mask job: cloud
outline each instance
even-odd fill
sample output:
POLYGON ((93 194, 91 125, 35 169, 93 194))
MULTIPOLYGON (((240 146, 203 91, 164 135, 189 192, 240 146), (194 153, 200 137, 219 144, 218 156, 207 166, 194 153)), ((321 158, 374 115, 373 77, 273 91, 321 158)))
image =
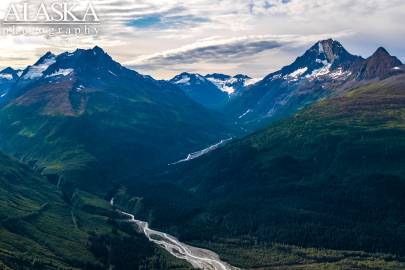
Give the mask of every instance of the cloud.
MULTIPOLYGON (((218 72, 238 73, 243 72, 253 76, 263 76, 273 69, 289 63, 312 42, 322 38, 315 35, 338 38, 350 52, 367 57, 379 46, 384 46, 395 55, 403 56, 405 40, 405 29, 400 22, 405 14, 405 0, 340 0, 336 1, 324 0, 154 0, 91 0, 102 22, 99 35, 95 36, 67 37, 49 37, 45 36, 25 37, 3 37, 0 46, 4 58, 0 58, 0 66, 12 65, 23 66, 35 62, 37 55, 50 50, 57 52, 74 49, 78 47, 86 48, 98 45, 104 48, 117 60, 131 65, 160 78, 170 76, 173 70, 181 70, 192 66, 194 71, 214 70, 218 72), (348 30, 357 35, 334 35, 348 30), (8 55, 30 59, 5 59, 8 55)), ((26 2, 26 0, 3 0, 0 4, 0 14, 4 14, 10 2, 26 2)), ((54 0, 29 0, 30 5, 44 1, 51 2, 54 0)))
MULTIPOLYGON (((225 39, 208 39, 197 42, 175 49, 166 51, 159 53, 140 57, 125 64, 137 69, 146 69, 144 70, 158 69, 164 67, 169 68, 175 65, 180 65, 204 63, 221 64, 239 63, 266 51, 278 49, 282 49, 298 47, 304 45, 326 38, 331 37, 328 35, 318 35, 305 37, 288 35, 272 36, 250 36, 225 39)), ((349 33, 339 33, 332 36, 341 36, 346 35, 349 33)))
POLYGON ((125 64, 138 68, 154 68, 176 64, 186 64, 202 62, 214 63, 223 62, 230 62, 268 50, 278 48, 286 44, 286 43, 279 40, 266 37, 244 37, 242 38, 236 38, 221 40, 209 40, 197 42, 174 50, 165 51, 160 53, 147 56, 131 61, 125 64))

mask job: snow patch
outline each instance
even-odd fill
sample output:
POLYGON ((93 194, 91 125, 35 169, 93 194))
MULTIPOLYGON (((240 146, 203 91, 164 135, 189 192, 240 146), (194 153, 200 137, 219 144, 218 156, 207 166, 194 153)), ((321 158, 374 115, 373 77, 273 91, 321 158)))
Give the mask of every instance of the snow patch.
POLYGON ((319 69, 315 70, 310 74, 306 76, 306 78, 311 79, 317 78, 328 74, 330 73, 330 69, 332 65, 330 64, 328 64, 323 67, 319 69))
POLYGON ((109 70, 108 72, 113 75, 113 76, 118 77, 116 74, 109 70))
POLYGON ((72 69, 60 69, 55 72, 51 74, 46 76, 46 78, 50 77, 63 76, 67 76, 71 74, 74 70, 72 69))
POLYGON ((324 53, 324 49, 322 44, 321 43, 321 42, 318 43, 319 49, 319 54, 323 54, 324 53))
POLYGON ((251 78, 253 79, 249 79, 245 81, 244 86, 249 86, 255 84, 261 80, 262 79, 256 78, 251 78))
POLYGON ((202 156, 217 149, 218 148, 223 144, 233 139, 231 138, 223 140, 222 140, 218 143, 210 146, 202 150, 192 153, 188 154, 187 158, 183 159, 168 165, 174 165, 192 160, 202 156))
POLYGON ((12 80, 13 78, 14 77, 10 74, 0 74, 0 78, 8 80, 12 80))
POLYGON ((234 79, 233 82, 233 83, 236 82, 236 79, 233 78, 229 80, 223 80, 212 78, 207 78, 210 82, 217 86, 220 90, 229 94, 233 94, 235 91, 235 89, 234 88, 229 86, 228 84, 230 84, 232 79, 234 79))
POLYGON ((253 110, 249 109, 248 110, 237 118, 241 119, 251 112, 253 110))
POLYGON ((44 71, 46 71, 49 67, 50 66, 56 62, 56 61, 55 57, 53 57, 45 60, 43 63, 30 67, 28 71, 24 76, 23 78, 26 79, 34 79, 42 77, 44 71))
POLYGON ((316 63, 323 64, 323 65, 327 65, 328 63, 328 61, 326 60, 316 59, 316 63))
POLYGON ((295 79, 296 79, 302 75, 306 72, 307 72, 308 68, 306 67, 298 69, 297 70, 285 76, 286 79, 290 78, 295 79))
POLYGON ((183 77, 179 80, 173 83, 178 84, 182 84, 189 85, 190 83, 190 77, 186 76, 183 77))
POLYGON ((352 73, 349 71, 344 72, 342 68, 340 68, 335 71, 329 74, 329 77, 335 80, 342 80, 348 78, 352 73))

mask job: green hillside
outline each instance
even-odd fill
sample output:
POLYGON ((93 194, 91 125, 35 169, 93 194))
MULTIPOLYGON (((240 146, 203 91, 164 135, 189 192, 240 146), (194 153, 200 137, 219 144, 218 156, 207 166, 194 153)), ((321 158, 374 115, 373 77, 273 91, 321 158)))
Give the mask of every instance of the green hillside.
POLYGON ((200 106, 191 100, 179 89, 167 83, 160 82, 123 67, 98 47, 90 50, 77 50, 72 55, 65 53, 56 56, 46 55, 57 62, 47 69, 48 74, 35 81, 19 80, 10 94, 0 105, 0 148, 6 153, 45 169, 46 173, 58 174, 88 190, 106 192, 115 184, 130 176, 134 176, 143 171, 166 165, 182 158, 189 153, 210 145, 227 136, 227 128, 220 116, 200 106), (75 70, 70 75, 51 77, 54 71, 68 68, 75 70))
POLYGON ((188 269, 187 265, 172 258, 150 244, 146 238, 136 233, 130 225, 120 222, 121 218, 111 208, 107 202, 82 191, 78 190, 70 193, 51 185, 46 179, 30 170, 27 166, 21 164, 0 153, 0 269, 105 269, 111 265, 118 269, 160 269, 173 267, 179 269, 188 269), (121 258, 128 258, 124 262, 121 258))
POLYGON ((397 76, 352 90, 345 96, 323 101, 284 121, 275 124, 246 138, 235 141, 201 158, 179 166, 155 177, 153 183, 132 187, 132 195, 142 198, 142 208, 134 208, 138 213, 151 221, 153 226, 161 227, 176 233, 185 241, 222 241, 226 239, 236 239, 243 246, 256 245, 265 246, 275 242, 306 247, 388 253, 405 256, 405 118, 405 76, 397 76), (177 195, 174 202, 157 192, 162 185, 166 185, 165 190, 177 195))

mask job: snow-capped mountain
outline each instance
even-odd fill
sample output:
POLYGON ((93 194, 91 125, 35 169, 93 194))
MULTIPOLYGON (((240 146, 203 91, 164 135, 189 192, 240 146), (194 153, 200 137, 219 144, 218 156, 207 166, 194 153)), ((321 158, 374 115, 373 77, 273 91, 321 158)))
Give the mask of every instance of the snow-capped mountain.
POLYGON ((319 41, 308 50, 301 56, 296 59, 292 64, 284 67, 280 70, 267 76, 264 80, 269 81, 280 79, 291 81, 297 81, 301 79, 315 80, 316 79, 328 78, 338 80, 344 80, 352 74, 352 70, 355 65, 363 60, 360 56, 356 56, 351 54, 337 41, 330 39, 327 40, 319 41))
POLYGON ((405 71, 402 64, 397 58, 391 56, 384 48, 379 48, 372 56, 367 59, 350 54, 338 41, 328 39, 316 43, 291 64, 284 67, 280 70, 269 75, 230 101, 226 111, 239 122, 254 126, 261 125, 273 120, 293 114, 298 110, 323 98, 333 95, 338 95, 351 88, 371 80, 379 80, 405 71))
POLYGON ((227 136, 231 129, 221 115, 204 108, 189 98, 177 87, 171 84, 160 82, 124 67, 113 59, 99 47, 85 50, 81 49, 56 55, 48 52, 34 64, 25 69, 10 92, 0 102, 0 115, 1 147, 11 153, 23 153, 22 155, 38 161, 44 168, 55 169, 54 163, 48 161, 54 158, 63 165, 56 169, 72 181, 79 181, 72 176, 79 172, 87 176, 87 173, 96 172, 97 176, 81 178, 83 183, 102 185, 107 174, 132 175, 135 170, 139 171, 157 166, 165 166, 169 163, 180 159, 190 152, 194 152, 227 136))
POLYGON ((11 88, 16 82, 19 78, 21 74, 21 70, 15 70, 9 67, 0 72, 0 98, 4 98, 8 93, 11 88))
POLYGON ((219 87, 210 80, 203 76, 199 74, 191 73, 183 73, 176 76, 169 81, 178 87, 188 96, 196 102, 208 108, 213 109, 218 109, 224 106, 228 102, 229 98, 228 93, 225 92, 219 89, 219 87))
POLYGON ((253 79, 246 75, 239 74, 235 76, 231 77, 232 76, 221 74, 216 73, 212 74, 209 74, 204 77, 207 79, 217 86, 220 90, 229 94, 230 95, 234 95, 239 93, 245 89, 247 87, 259 81, 258 79, 253 79))

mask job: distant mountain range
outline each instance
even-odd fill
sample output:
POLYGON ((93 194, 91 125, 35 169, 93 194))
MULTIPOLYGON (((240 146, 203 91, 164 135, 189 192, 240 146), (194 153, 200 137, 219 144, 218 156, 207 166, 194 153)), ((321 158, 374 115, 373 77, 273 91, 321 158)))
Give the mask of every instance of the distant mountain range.
POLYGON ((291 268, 290 260, 300 265, 303 257, 311 268, 374 269, 403 269, 405 252, 405 170, 405 66, 382 47, 367 59, 350 54, 338 41, 330 39, 317 42, 291 64, 258 80, 242 75, 230 76, 216 73, 207 75, 183 73, 168 81, 158 80, 123 67, 99 47, 60 54, 46 53, 34 64, 22 70, 7 68, 0 73, 0 268, 45 269, 189 269, 136 234, 108 202, 114 196, 116 206, 187 242, 213 246, 223 259, 243 268, 264 269, 305 269, 306 265, 291 268), (364 251, 372 252, 377 259, 364 262, 364 251), (347 250, 356 250, 353 261, 346 261, 347 250), (286 264, 273 264, 274 257, 286 264), (345 250, 339 252, 324 249, 345 250))
POLYGON ((237 75, 233 77, 227 75, 215 73, 204 76, 199 74, 187 73, 183 73, 172 78, 169 82, 177 86, 184 91, 185 94, 198 103, 210 109, 221 110, 226 106, 231 98, 241 92, 247 87, 258 81, 245 75, 237 75))

